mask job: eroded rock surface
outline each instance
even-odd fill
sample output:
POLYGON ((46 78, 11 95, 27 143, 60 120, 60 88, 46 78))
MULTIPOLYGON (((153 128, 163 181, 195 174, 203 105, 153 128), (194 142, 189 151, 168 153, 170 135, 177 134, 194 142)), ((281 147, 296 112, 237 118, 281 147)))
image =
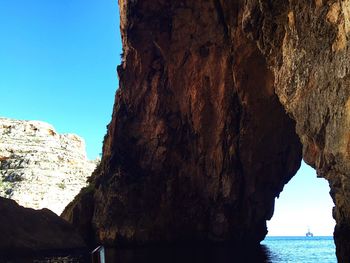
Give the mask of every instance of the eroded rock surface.
POLYGON ((20 206, 13 200, 2 198, 0 196, 0 255, 9 254, 7 255, 16 256, 16 253, 27 253, 46 250, 53 250, 79 248, 84 248, 85 244, 81 236, 75 231, 71 225, 51 211, 47 209, 37 210, 20 206))
POLYGON ((102 164, 95 176, 94 190, 89 192, 90 199, 81 195, 66 211, 65 216, 73 221, 83 215, 82 203, 95 208, 89 215, 91 224, 80 229, 92 229, 96 239, 105 242, 145 243, 159 241, 189 240, 258 242, 266 234, 265 221, 272 216, 274 199, 297 170, 300 160, 300 140, 303 146, 303 156, 306 162, 316 168, 318 175, 329 180, 333 199, 336 205, 333 213, 336 220, 335 237, 339 262, 350 262, 350 132, 350 87, 349 67, 350 1, 321 0, 231 1, 215 0, 211 1, 119 0, 124 53, 122 65, 118 68, 120 88, 117 94, 112 120, 105 139, 102 164))
POLYGON ((116 99, 113 115, 104 144, 102 163, 95 175, 93 188, 81 194, 64 212, 63 216, 86 233, 92 233, 92 239, 108 244, 140 244, 165 243, 238 242, 242 244, 258 244, 266 234, 266 220, 270 219, 273 213, 275 198, 299 167, 301 158, 301 147, 295 131, 295 124, 286 113, 274 92, 274 73, 268 68, 266 59, 254 40, 249 39, 243 31, 242 21, 246 14, 242 1, 148 1, 119 1, 121 13, 121 26, 124 52, 122 65, 118 67, 120 86, 116 99), (93 208, 87 211, 84 207, 93 208))
POLYGON ((10 198, 17 201, 20 205, 37 209, 44 208, 48 208, 58 214, 60 214, 66 205, 73 200, 75 195, 79 192, 82 187, 86 186, 86 181, 96 166, 96 162, 87 160, 85 149, 85 144, 82 138, 73 134, 58 134, 52 126, 44 122, 34 121, 26 121, 4 118, 0 118, 0 196, 10 198))
POLYGON ((296 129, 303 145, 303 157, 306 162, 316 168, 318 176, 326 178, 329 182, 331 190, 331 195, 335 204, 333 215, 337 223, 334 234, 339 262, 350 262, 350 76, 349 72, 350 66, 349 36, 350 30, 350 0, 341 1, 290 1, 285 10, 285 22, 275 26, 283 32, 283 39, 277 48, 273 48, 272 58, 278 52, 281 56, 280 60, 273 63, 276 91, 282 103, 286 109, 296 121, 296 129))

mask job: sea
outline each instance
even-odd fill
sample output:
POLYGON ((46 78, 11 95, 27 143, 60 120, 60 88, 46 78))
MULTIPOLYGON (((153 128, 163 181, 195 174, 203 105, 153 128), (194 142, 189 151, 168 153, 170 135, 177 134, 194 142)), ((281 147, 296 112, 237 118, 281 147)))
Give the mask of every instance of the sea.
POLYGON ((267 257, 266 262, 277 263, 288 263, 292 262, 311 263, 333 263, 337 262, 335 251, 335 246, 334 241, 332 236, 312 237, 271 237, 267 236, 261 243, 262 246, 265 247, 267 257))
MULTIPOLYGON (((336 263, 335 248, 333 237, 266 237, 259 247, 247 250, 241 249, 236 249, 231 246, 221 247, 202 247, 160 248, 118 249, 105 248, 105 263, 200 263, 295 263, 336 263)), ((0 259, 1 263, 31 262, 38 263, 91 263, 90 253, 72 254, 67 254, 44 256, 46 255, 39 255, 33 258, 0 259)))

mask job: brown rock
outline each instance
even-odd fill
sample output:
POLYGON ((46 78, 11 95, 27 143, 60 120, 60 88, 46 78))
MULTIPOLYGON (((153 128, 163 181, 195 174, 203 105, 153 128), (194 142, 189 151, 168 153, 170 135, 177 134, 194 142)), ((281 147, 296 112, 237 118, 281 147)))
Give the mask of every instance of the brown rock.
POLYGON ((331 190, 331 195, 335 203, 333 215, 337 223, 334 234, 339 262, 350 262, 350 197, 349 193, 350 187, 349 137, 350 131, 350 89, 349 60, 350 2, 315 1, 315 5, 307 1, 278 1, 259 3, 258 7, 246 5, 247 13, 256 15, 250 16, 249 21, 260 21, 254 30, 250 29, 246 33, 255 41, 267 60, 274 76, 275 91, 286 110, 296 122, 296 130, 303 145, 303 156, 305 161, 316 168, 318 176, 326 178, 329 182, 331 190))
POLYGON ((2 198, 0 196, 0 255, 6 254, 15 255, 20 252, 27 253, 48 250, 53 250, 79 248, 84 248, 85 244, 81 236, 74 230, 72 226, 48 209, 36 210, 20 206, 13 200, 2 198))
MULTIPOLYGON (((95 176, 95 185, 90 228, 98 241, 115 244, 148 244, 154 242, 175 241, 204 242, 239 241, 249 243, 258 243, 266 233, 265 221, 272 216, 275 198, 300 166, 300 137, 305 161, 316 168, 318 175, 327 179, 330 184, 332 197, 336 205, 333 213, 336 220, 335 237, 339 262, 350 262, 350 82, 349 67, 350 1, 295 0, 259 1, 255 0, 241 1, 212 1, 120 0, 121 26, 124 52, 122 65, 118 67, 120 82, 112 118, 104 144, 103 157, 99 172, 95 176)), ((67 212, 63 215, 72 222, 81 215, 67 212)), ((80 203, 86 199, 82 194, 80 203)))
MULTIPOLYGON (((118 67, 120 82, 112 119, 104 143, 103 157, 99 172, 95 174, 95 187, 92 200, 83 194, 63 212, 63 217, 87 232, 92 230, 96 240, 108 244, 140 244, 186 242, 235 242, 257 244, 266 234, 266 221, 273 215, 274 199, 299 168, 301 157, 301 147, 295 132, 295 124, 285 112, 274 92, 274 74, 268 67, 265 57, 254 41, 247 38, 241 27, 242 22, 247 30, 260 21, 249 20, 255 13, 234 2, 206 1, 153 1, 120 1, 121 13, 121 27, 124 47, 123 64, 118 67), (84 206, 94 207, 89 224, 81 223, 81 218, 87 218, 84 206)), ((252 32, 253 36, 260 32, 252 32)))
POLYGON ((326 4, 315 9, 312 5, 308 5, 303 1, 293 1, 296 3, 288 7, 288 12, 293 12, 295 17, 295 28, 284 27, 283 41, 276 52, 282 53, 282 59, 278 65, 274 64, 275 81, 276 91, 282 103, 290 114, 296 121, 296 129, 303 145, 303 155, 306 162, 316 168, 318 176, 326 178, 329 182, 331 189, 331 195, 336 206, 333 214, 337 223, 334 234, 339 262, 350 262, 350 193, 350 159, 349 150, 350 120, 350 78, 349 71, 350 63, 349 42, 348 38, 350 30, 350 1, 343 1, 326 4))

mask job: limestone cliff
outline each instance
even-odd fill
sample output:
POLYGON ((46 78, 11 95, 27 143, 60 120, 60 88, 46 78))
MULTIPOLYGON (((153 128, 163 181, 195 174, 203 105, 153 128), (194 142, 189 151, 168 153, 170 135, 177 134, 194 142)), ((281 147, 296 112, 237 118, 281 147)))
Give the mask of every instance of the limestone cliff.
POLYGON ((97 164, 87 159, 85 151, 85 144, 83 139, 73 134, 58 134, 52 126, 46 123, 37 121, 24 121, 5 118, 0 118, 0 196, 10 198, 17 201, 20 205, 37 209, 47 207, 59 215, 64 208, 86 184, 87 177, 90 176, 97 164))
POLYGON ((64 211, 63 216, 76 225, 91 238, 107 244, 128 244, 226 242, 257 244, 266 234, 266 222, 273 214, 274 200, 299 167, 301 158, 301 147, 295 131, 295 124, 285 112, 274 92, 274 74, 268 67, 265 57, 253 40, 248 39, 242 30, 243 5, 233 1, 222 3, 218 1, 148 1, 119 1, 121 13, 121 28, 124 52, 122 65, 118 67, 120 86, 116 99, 113 115, 104 144, 102 163, 95 175, 93 190, 85 191, 64 211))
POLYGON ((333 213, 336 220, 335 239, 339 262, 350 262, 350 98, 349 56, 350 0, 280 0, 272 1, 250 0, 225 1, 221 0, 204 1, 186 0, 173 1, 159 0, 119 0, 122 38, 124 51, 122 64, 118 68, 120 84, 110 125, 105 139, 102 163, 95 175, 94 189, 81 195, 66 209, 64 216, 79 226, 80 230, 91 233, 98 241, 114 243, 148 243, 160 241, 238 241, 256 244, 266 233, 265 220, 272 216, 275 198, 298 168, 301 156, 301 141, 305 161, 317 169, 318 175, 329 180, 332 196, 336 206, 333 213), (87 213, 82 207, 94 208, 87 213), (83 225, 78 223, 81 218, 86 218, 83 225))
MULTIPOLYGON (((307 163, 316 168, 318 176, 326 178, 329 182, 331 190, 331 195, 335 204, 333 215, 337 223, 335 229, 334 235, 339 262, 350 262, 350 70, 350 0, 334 1, 325 1, 317 0, 312 2, 302 1, 292 1, 284 7, 284 12, 276 26, 281 31, 277 47, 271 47, 270 52, 267 56, 274 60, 272 66, 275 78, 276 92, 285 108, 296 121, 296 129, 303 145, 303 157, 307 163)), ((274 18, 273 10, 266 13, 262 12, 262 17, 274 18)), ((279 37, 270 35, 266 38, 275 40, 279 37)), ((258 43, 262 44, 260 39, 258 43)))

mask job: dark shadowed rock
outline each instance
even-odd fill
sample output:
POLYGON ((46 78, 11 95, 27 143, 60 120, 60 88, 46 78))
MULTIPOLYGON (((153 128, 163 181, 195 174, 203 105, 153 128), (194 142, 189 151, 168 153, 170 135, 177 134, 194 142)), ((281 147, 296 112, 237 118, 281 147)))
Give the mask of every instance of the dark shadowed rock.
MULTIPOLYGON (((350 51, 349 47, 350 21, 350 1, 300 1, 279 1, 273 1, 274 5, 266 3, 259 6, 261 24, 257 27, 262 29, 259 36, 255 39, 269 61, 274 74, 275 82, 275 90, 286 110, 296 122, 296 130, 303 145, 303 157, 305 161, 316 169, 318 176, 328 180, 331 189, 330 193, 335 204, 333 215, 337 223, 334 231, 338 262, 350 262, 350 98, 350 51)), ((251 17, 254 21, 257 19, 256 14, 251 17)))
POLYGON ((227 242, 253 244, 259 243, 267 233, 266 221, 272 217, 275 198, 299 168, 301 157, 301 147, 295 131, 295 124, 285 112, 274 92, 274 74, 268 67, 267 60, 254 41, 245 36, 241 25, 245 10, 237 1, 224 2, 216 1, 120 1, 121 19, 121 29, 124 49, 123 62, 118 68, 120 87, 117 93, 112 119, 104 143, 103 156, 99 172, 95 173, 93 192, 81 194, 61 215, 82 230, 91 232, 98 242, 114 245, 139 245, 156 243, 188 243, 227 242), (82 208, 87 206, 92 208, 91 213, 82 208))
POLYGON ((14 201, 9 199, 0 198, 0 255, 7 254, 15 255, 18 253, 28 253, 47 250, 57 250, 64 249, 81 248, 85 247, 85 243, 79 234, 75 231, 71 225, 51 211, 47 209, 37 210, 20 206, 14 201))
POLYGON ((96 240, 109 244, 147 244, 157 242, 227 242, 258 243, 266 234, 265 221, 272 217, 275 198, 299 168, 302 142, 304 160, 317 170, 318 176, 326 178, 330 182, 331 195, 336 205, 332 214, 336 220, 335 237, 338 262, 350 262, 350 64, 349 56, 350 6, 349 0, 337 1, 278 0, 274 1, 243 0, 231 1, 215 0, 211 1, 119 0, 123 48, 123 62, 118 68, 120 87, 117 93, 112 119, 104 142, 103 157, 99 172, 94 175, 94 189, 89 195, 82 193, 62 215, 81 228, 78 218, 83 218, 85 211, 76 208, 87 206, 94 207, 88 222, 84 221, 85 231, 91 231, 96 240))

